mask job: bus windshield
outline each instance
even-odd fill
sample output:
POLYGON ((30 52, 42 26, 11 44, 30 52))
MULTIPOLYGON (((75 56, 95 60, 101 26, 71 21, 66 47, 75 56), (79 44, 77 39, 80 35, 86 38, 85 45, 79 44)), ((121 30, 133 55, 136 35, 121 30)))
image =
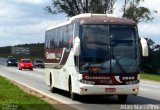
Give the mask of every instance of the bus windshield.
POLYGON ((137 26, 123 25, 82 25, 81 28, 80 33, 81 33, 80 37, 81 41, 81 46, 80 67, 80 73, 107 73, 117 74, 121 73, 122 74, 126 73, 129 74, 134 73, 138 73, 139 71, 139 64, 138 35, 136 27, 137 26))

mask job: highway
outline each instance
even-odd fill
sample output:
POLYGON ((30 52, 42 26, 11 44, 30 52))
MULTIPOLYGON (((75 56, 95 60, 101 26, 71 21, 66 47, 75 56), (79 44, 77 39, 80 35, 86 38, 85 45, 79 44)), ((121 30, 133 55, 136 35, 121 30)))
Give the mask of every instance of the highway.
MULTIPOLYGON (((51 93, 50 88, 46 85, 44 81, 45 79, 44 69, 38 68, 34 68, 34 70, 33 71, 27 70, 18 70, 18 67, 7 67, 6 64, 6 59, 4 58, 0 58, 0 75, 5 77, 9 79, 17 82, 22 84, 39 92, 59 101, 65 104, 68 104, 73 107, 80 110, 115 110, 124 109, 126 108, 121 108, 122 106, 123 105, 119 103, 117 99, 117 97, 111 96, 113 97, 101 96, 86 96, 81 98, 77 101, 72 101, 67 93, 68 92, 60 91, 59 91, 55 93, 51 93)), ((160 110, 160 94, 159 96, 160 90, 160 83, 142 80, 141 79, 140 86, 140 91, 138 96, 132 96, 132 95, 128 97, 127 105, 148 104, 158 105, 158 108, 156 109, 160 110)))

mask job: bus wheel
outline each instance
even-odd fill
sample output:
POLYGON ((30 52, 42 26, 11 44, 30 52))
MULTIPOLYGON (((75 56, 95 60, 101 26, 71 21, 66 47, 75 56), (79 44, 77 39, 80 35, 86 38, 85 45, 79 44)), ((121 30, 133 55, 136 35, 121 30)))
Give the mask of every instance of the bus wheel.
POLYGON ((128 95, 118 95, 118 99, 120 103, 126 103, 127 101, 128 95))
POLYGON ((52 86, 52 74, 50 72, 50 82, 51 92, 54 93, 55 92, 55 88, 53 87, 52 86))
POLYGON ((72 85, 70 81, 69 87, 70 97, 72 100, 76 100, 77 96, 76 94, 72 92, 72 85))

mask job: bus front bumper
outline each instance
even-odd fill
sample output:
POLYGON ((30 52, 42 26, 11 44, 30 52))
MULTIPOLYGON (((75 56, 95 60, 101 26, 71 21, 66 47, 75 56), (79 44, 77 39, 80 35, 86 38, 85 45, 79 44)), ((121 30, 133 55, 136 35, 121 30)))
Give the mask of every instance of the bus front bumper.
POLYGON ((127 95, 131 94, 133 95, 137 95, 139 90, 139 84, 127 85, 92 85, 84 84, 80 83, 79 90, 79 95, 124 95, 122 94, 127 95))

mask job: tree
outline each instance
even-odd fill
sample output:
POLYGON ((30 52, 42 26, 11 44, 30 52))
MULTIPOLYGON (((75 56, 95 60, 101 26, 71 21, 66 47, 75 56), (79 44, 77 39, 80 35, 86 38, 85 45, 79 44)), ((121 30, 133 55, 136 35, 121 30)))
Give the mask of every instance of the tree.
POLYGON ((145 21, 143 22, 147 22, 153 20, 152 13, 157 13, 158 12, 154 10, 153 12, 150 11, 149 8, 140 6, 140 3, 141 1, 144 2, 144 0, 125 0, 123 8, 123 18, 126 18, 131 19, 137 23, 145 21))
POLYGON ((116 1, 117 0, 52 0, 52 6, 47 6, 45 9, 47 12, 51 14, 66 13, 68 17, 74 16, 82 13, 107 13, 105 12, 109 13, 113 13, 113 7, 116 1))
POLYGON ((160 54, 160 45, 155 43, 152 39, 146 38, 145 39, 147 40, 149 48, 149 56, 148 57, 144 57, 143 56, 142 61, 141 65, 142 63, 141 67, 142 65, 142 70, 148 73, 152 73, 156 74, 158 71, 160 67, 160 56, 159 58, 160 54))

